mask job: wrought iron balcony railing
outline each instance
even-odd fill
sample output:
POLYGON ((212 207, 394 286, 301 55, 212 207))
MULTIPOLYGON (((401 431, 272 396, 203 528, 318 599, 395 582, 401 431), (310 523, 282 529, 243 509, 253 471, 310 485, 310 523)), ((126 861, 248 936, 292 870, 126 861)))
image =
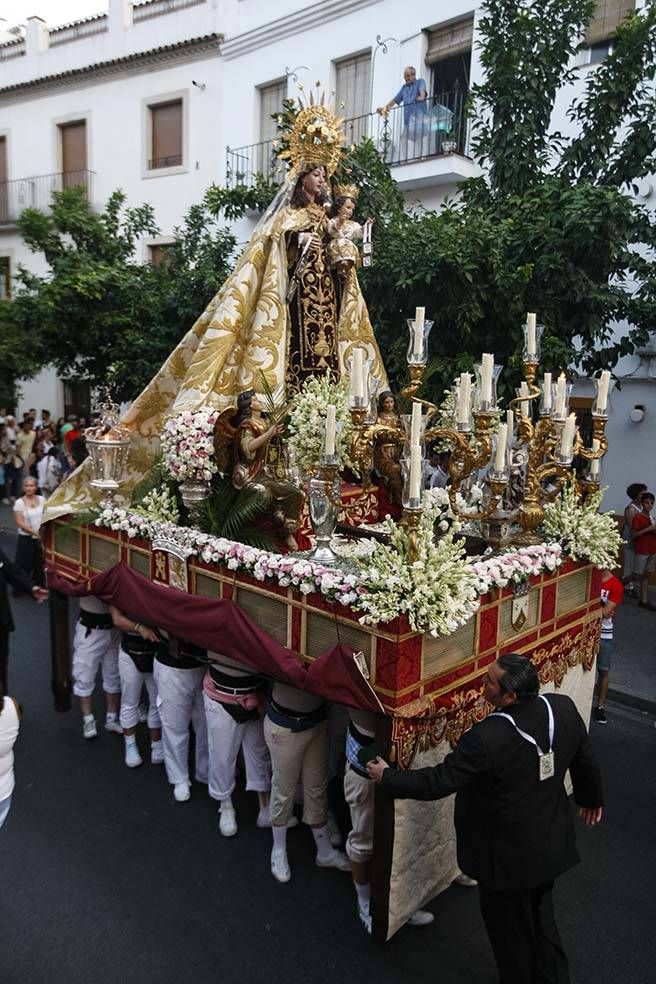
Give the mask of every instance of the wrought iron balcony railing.
MULTIPOLYGON (((345 120, 344 128, 347 144, 358 144, 363 138, 370 138, 390 167, 394 167, 456 153, 466 157, 467 149, 467 120, 465 108, 466 91, 459 88, 428 98, 422 103, 393 107, 385 116, 376 112, 345 120)), ((226 183, 230 187, 240 184, 252 187, 260 177, 280 184, 287 168, 277 158, 277 140, 273 139, 239 148, 227 148, 226 169, 226 183)))
POLYGON ((27 208, 47 209, 51 205, 53 192, 72 187, 84 187, 87 197, 91 197, 93 172, 88 170, 75 170, 77 171, 60 172, 8 181, 0 182, 0 225, 15 223, 22 211, 27 208))

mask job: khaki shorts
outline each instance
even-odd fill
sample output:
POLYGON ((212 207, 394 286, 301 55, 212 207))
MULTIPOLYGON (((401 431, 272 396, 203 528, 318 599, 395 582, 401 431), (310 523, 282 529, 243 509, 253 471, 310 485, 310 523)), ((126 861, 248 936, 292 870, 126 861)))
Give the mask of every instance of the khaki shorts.
POLYGON ((656 565, 656 554, 642 554, 636 553, 634 561, 634 573, 642 575, 653 573, 656 565))
POLYGON ((374 808, 375 784, 372 780, 362 777, 347 763, 344 778, 344 795, 349 807, 352 824, 352 829, 348 836, 346 846, 346 853, 350 860, 356 863, 367 863, 373 856, 374 808))

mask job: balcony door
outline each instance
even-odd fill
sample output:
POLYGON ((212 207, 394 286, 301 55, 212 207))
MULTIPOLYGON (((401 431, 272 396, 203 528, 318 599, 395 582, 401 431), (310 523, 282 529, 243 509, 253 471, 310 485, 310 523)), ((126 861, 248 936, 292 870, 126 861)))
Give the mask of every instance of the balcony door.
POLYGON ((431 70, 431 112, 435 121, 434 127, 437 144, 434 152, 441 153, 441 142, 448 140, 456 143, 458 152, 464 153, 466 144, 465 103, 469 91, 473 37, 473 15, 468 16, 437 26, 428 33, 428 47, 425 61, 431 70))
POLYGON ((345 130, 347 142, 357 144, 368 134, 369 117, 370 109, 371 52, 365 53, 335 62, 335 97, 337 114, 345 119, 345 130))
POLYGON ((78 186, 87 187, 87 141, 86 122, 84 120, 59 125, 60 136, 62 171, 62 187, 67 188, 78 186))

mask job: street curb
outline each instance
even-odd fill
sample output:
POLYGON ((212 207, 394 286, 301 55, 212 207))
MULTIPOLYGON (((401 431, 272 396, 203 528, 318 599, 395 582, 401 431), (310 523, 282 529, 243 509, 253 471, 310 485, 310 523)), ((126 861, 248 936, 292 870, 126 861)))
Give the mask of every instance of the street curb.
POLYGON ((656 716, 656 701, 651 700, 609 688, 607 696, 609 700, 619 704, 633 708, 652 715, 656 716))

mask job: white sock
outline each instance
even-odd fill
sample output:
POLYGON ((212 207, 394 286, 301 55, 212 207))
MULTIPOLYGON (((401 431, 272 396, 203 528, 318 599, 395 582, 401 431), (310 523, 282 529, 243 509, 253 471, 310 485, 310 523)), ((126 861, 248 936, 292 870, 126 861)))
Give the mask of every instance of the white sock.
POLYGON ((161 747, 161 743, 162 745, 161 739, 157 740, 151 740, 151 749, 152 751, 159 750, 161 747))
POLYGON ((107 712, 106 716, 106 720, 107 722, 114 721, 118 718, 116 712, 107 712))
POLYGON ((287 826, 272 826, 273 844, 275 850, 282 853, 286 853, 287 826))
POLYGON ((229 796, 220 800, 219 805, 219 811, 222 811, 224 808, 230 810, 235 810, 232 803, 231 796, 229 796))
POLYGON ((86 723, 94 720, 94 716, 92 712, 83 716, 83 721, 86 723))
POLYGON ((331 854, 334 850, 330 841, 327 825, 325 823, 322 827, 316 828, 312 828, 312 831, 317 849, 317 855, 321 857, 325 857, 331 854))
POLYGON ((364 910, 368 911, 369 909, 371 887, 370 883, 360 884, 354 882, 354 887, 357 895, 359 907, 364 910))
POLYGON ((136 735, 124 735, 124 739, 126 748, 131 746, 136 745, 136 735))

